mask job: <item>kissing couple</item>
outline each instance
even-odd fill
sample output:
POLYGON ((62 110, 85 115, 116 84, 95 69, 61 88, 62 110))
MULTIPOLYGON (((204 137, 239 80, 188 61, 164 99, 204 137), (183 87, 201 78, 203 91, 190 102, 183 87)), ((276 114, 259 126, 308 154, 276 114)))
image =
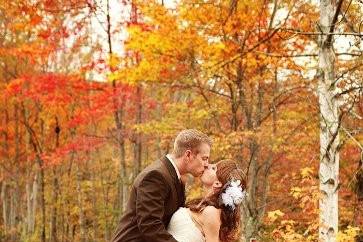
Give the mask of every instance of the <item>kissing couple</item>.
POLYGON ((116 242, 232 242, 238 238, 240 227, 240 205, 246 195, 246 185, 244 173, 233 160, 222 160, 214 164, 209 164, 210 152, 212 141, 206 134, 194 129, 188 129, 180 132, 175 139, 173 152, 158 160, 144 169, 136 178, 131 188, 128 204, 111 241, 116 242), (203 187, 204 195, 185 204, 185 188, 184 181, 187 174, 200 178, 203 187))

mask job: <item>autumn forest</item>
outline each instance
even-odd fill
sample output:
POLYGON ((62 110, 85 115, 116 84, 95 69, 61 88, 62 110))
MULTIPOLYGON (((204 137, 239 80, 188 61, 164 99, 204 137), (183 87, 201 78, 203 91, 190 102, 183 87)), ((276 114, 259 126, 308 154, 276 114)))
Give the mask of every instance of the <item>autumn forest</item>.
MULTIPOLYGON (((0 0, 0 241, 49 242, 87 242, 110 241, 127 202, 130 185, 143 168, 172 150, 174 136, 182 129, 191 128, 201 130, 213 139, 210 163, 229 158, 238 162, 246 173, 248 198, 244 201, 240 242, 255 238, 259 241, 363 241, 363 1, 357 0, 147 0, 0 0)), ((191 178, 186 190, 188 199, 201 196, 200 182, 191 178)))

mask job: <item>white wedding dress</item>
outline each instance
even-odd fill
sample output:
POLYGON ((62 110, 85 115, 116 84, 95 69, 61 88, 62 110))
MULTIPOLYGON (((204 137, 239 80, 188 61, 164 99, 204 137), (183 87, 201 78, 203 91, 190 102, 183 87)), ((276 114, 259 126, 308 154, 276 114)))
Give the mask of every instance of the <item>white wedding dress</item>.
POLYGON ((181 207, 174 213, 171 219, 167 229, 170 234, 179 242, 205 242, 205 239, 202 233, 195 223, 190 213, 188 208, 181 207))

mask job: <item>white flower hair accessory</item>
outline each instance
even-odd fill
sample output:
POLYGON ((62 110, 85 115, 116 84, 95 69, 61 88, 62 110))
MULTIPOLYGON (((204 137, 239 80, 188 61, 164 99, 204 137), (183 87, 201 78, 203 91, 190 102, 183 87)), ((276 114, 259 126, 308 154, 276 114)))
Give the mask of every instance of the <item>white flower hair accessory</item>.
POLYGON ((229 181, 225 186, 226 187, 225 191, 221 194, 221 202, 226 206, 231 207, 232 210, 234 210, 236 206, 240 204, 245 198, 247 196, 247 192, 242 189, 241 182, 240 180, 229 181))

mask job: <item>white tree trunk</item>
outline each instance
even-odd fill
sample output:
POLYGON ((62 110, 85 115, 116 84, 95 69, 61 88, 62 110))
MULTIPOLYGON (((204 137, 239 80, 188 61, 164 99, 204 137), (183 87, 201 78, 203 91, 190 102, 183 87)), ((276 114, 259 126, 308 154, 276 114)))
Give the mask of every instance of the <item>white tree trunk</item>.
POLYGON ((26 183, 26 187, 25 185, 26 191, 27 209, 26 219, 27 223, 26 229, 26 233, 29 234, 32 232, 31 229, 31 214, 32 208, 31 192, 30 190, 31 184, 28 177, 26 183))
POLYGON ((84 209, 83 202, 83 197, 82 180, 82 175, 78 163, 76 167, 77 169, 77 175, 76 173, 77 179, 77 198, 79 210, 79 218, 80 236, 80 241, 82 242, 86 242, 87 240, 86 234, 87 234, 86 230, 85 219, 84 209))
POLYGON ((339 119, 338 104, 334 96, 336 89, 334 82, 334 62, 333 41, 329 41, 328 34, 332 26, 335 10, 335 0, 321 0, 320 5, 320 26, 321 30, 324 34, 320 36, 319 63, 319 76, 318 90, 320 113, 320 166, 319 173, 321 197, 319 202, 320 216, 319 241, 336 241, 336 237, 338 230, 338 211, 339 157, 339 153, 337 148, 339 144, 339 119))
POLYGON ((11 241, 15 241, 16 239, 16 193, 13 191, 16 190, 12 187, 11 186, 10 195, 11 193, 9 200, 10 198, 10 212, 9 216, 11 233, 11 241))
POLYGON ((3 181, 2 184, 1 189, 1 193, 2 209, 3 223, 4 223, 3 227, 4 229, 4 233, 6 234, 8 230, 8 209, 7 202, 8 204, 7 190, 7 186, 6 181, 3 181))
MULTIPOLYGON (((25 132, 25 145, 26 161, 27 165, 26 169, 26 196, 27 202, 26 225, 27 229, 26 231, 28 236, 33 234, 35 231, 36 218, 36 214, 38 194, 38 177, 37 172, 33 172, 33 164, 34 160, 31 159, 28 154, 32 152, 30 147, 31 139, 29 132, 25 132)), ((28 116, 29 118, 29 113, 26 107, 27 100, 22 110, 23 118, 24 122, 29 123, 28 116)))
POLYGON ((33 180, 32 189, 32 191, 30 191, 30 185, 29 183, 29 188, 27 187, 29 189, 28 200, 29 198, 28 205, 29 205, 28 210, 29 210, 28 215, 28 220, 27 218, 28 224, 28 233, 30 234, 34 233, 35 229, 35 219, 37 207, 37 202, 38 182, 38 177, 36 173, 33 180))

